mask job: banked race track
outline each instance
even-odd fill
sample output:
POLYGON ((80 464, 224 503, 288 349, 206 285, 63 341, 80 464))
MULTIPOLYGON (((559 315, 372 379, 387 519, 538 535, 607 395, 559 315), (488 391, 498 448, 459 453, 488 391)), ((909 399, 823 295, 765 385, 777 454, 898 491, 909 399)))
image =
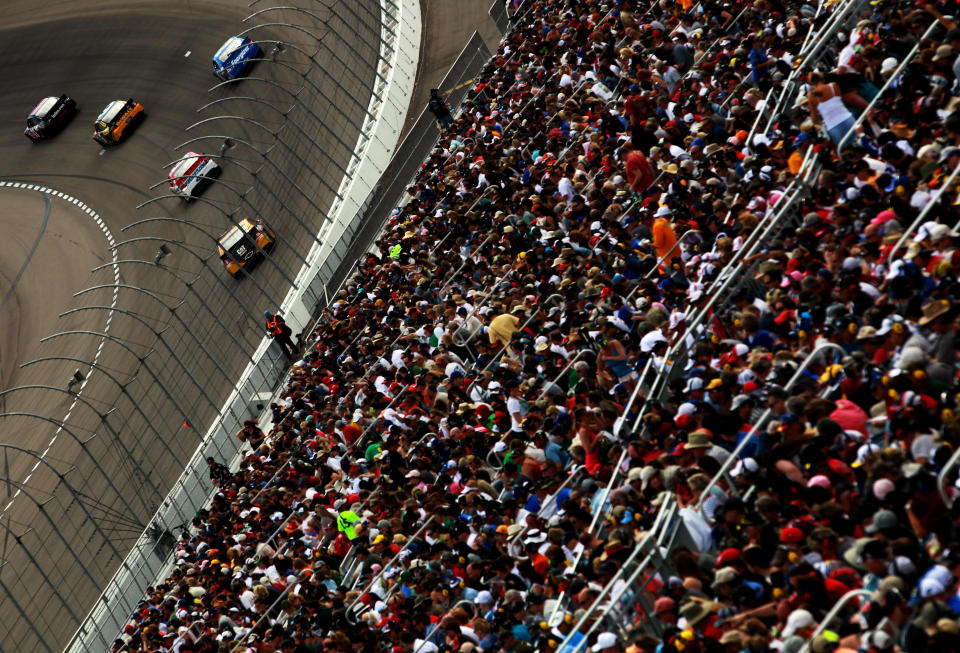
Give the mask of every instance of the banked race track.
POLYGON ((0 60, 0 230, 3 234, 0 266, 0 574, 0 651, 61 651, 190 457, 263 335, 263 311, 279 305, 312 246, 354 151, 375 81, 380 29, 379 2, 299 0, 240 2, 208 0, 47 0, 6 0, 0 34, 4 55, 0 60), (278 235, 270 257, 239 280, 228 275, 216 251, 216 239, 241 218, 263 219, 278 235), (190 205, 169 194, 166 178, 170 164, 190 150, 220 156, 222 176, 190 205), (124 143, 106 149, 92 140, 93 120, 111 100, 129 98, 142 103, 148 116, 124 143), (57 137, 33 145, 23 134, 27 114, 41 98, 63 93, 77 99, 79 114, 57 137), (245 80, 217 87, 210 57, 229 36, 243 34, 262 44, 263 56, 245 80), (154 266, 161 243, 171 253, 154 266))

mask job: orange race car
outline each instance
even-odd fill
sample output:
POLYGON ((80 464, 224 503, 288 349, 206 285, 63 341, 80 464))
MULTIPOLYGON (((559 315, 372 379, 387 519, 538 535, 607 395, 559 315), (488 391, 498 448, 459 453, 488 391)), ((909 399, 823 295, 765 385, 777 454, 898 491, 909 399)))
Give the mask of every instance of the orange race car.
POLYGON ((126 100, 116 100, 107 105, 95 121, 93 139, 103 145, 111 145, 119 143, 122 139, 126 138, 129 134, 146 116, 143 106, 132 99, 126 100))
POLYGON ((263 252, 267 251, 275 245, 275 235, 259 220, 242 219, 238 222, 239 226, 233 226, 218 239, 218 252, 225 267, 236 279, 242 276, 242 268, 249 270, 253 268, 259 260, 263 258, 263 252))

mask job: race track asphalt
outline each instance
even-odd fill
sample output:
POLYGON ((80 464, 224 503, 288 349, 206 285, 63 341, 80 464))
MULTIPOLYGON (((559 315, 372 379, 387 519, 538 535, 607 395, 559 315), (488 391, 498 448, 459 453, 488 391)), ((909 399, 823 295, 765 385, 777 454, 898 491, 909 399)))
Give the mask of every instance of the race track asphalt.
POLYGON ((263 335, 263 310, 277 307, 314 241, 357 140, 373 83, 380 28, 375 0, 289 2, 312 12, 269 11, 244 24, 244 16, 271 5, 221 0, 53 0, 42 3, 7 0, 0 32, 5 54, 0 60, 0 183, 0 229, 4 235, 0 263, 0 389, 0 609, 0 651, 61 649, 176 477, 263 335), (215 253, 215 238, 242 217, 262 217, 281 238, 271 256, 241 281, 229 277, 215 253), (222 163, 223 177, 189 206, 177 198, 162 198, 138 210, 136 205, 165 194, 165 168, 189 149, 217 155, 225 135, 235 140, 222 163), (274 60, 257 63, 248 80, 216 90, 210 56, 228 36, 251 27, 254 40, 288 43, 274 60), (123 144, 105 150, 91 139, 93 119, 110 100, 129 97, 143 104, 149 116, 123 144), (22 134, 27 113, 43 97, 63 93, 76 98, 81 112, 65 131, 48 142, 33 144, 22 134), (175 241, 162 269, 152 265, 159 238, 175 241), (80 398, 66 393, 67 381, 78 367, 89 380, 75 386, 80 398), (278 25, 256 28, 257 23, 298 23, 301 31, 278 25), (113 264, 110 237, 120 244, 113 264), (148 217, 161 219, 123 229, 148 217), (40 342, 55 332, 72 332, 40 342))

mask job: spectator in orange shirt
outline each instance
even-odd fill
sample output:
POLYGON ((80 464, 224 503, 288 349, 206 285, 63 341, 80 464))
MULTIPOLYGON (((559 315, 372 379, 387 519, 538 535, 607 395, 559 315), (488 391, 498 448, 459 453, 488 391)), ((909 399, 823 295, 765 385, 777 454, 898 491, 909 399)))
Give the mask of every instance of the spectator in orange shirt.
POLYGON ((788 158, 788 167, 791 174, 796 175, 799 173, 806 151, 813 142, 813 134, 803 130, 794 140, 795 149, 788 158))
POLYGON ((669 219, 672 215, 671 209, 666 206, 660 206, 654 214, 654 221, 651 229, 653 240, 653 244, 659 260, 666 261, 666 257, 672 253, 677 240, 672 224, 669 219))

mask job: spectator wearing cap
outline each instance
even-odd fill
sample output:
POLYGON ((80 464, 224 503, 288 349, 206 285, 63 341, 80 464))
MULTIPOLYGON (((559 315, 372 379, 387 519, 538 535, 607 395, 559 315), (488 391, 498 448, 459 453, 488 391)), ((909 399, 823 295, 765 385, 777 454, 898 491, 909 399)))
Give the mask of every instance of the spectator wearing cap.
POLYGON ((791 612, 786 621, 782 634, 785 639, 795 636, 805 639, 811 635, 815 630, 817 625, 812 614, 807 609, 796 609, 791 612))
POLYGON ((707 397, 707 402, 717 410, 722 410, 727 401, 727 390, 722 380, 718 377, 710 380, 706 385, 707 397))
POLYGON ((654 602, 653 609, 655 616, 664 626, 669 627, 676 625, 678 617, 677 605, 676 601, 672 598, 664 596, 659 598, 654 602))
POLYGON ((732 567, 722 567, 716 573, 711 587, 714 591, 718 601, 729 604, 732 603, 733 595, 739 584, 740 580, 740 575, 738 571, 732 567))
POLYGON ((712 442, 712 433, 706 429, 697 429, 689 435, 688 440, 685 446, 685 450, 693 454, 694 458, 698 460, 704 457, 709 457, 722 464, 729 458, 730 453, 712 442))
POLYGON ((923 306, 923 314, 918 321, 918 325, 927 329, 930 334, 929 342, 930 346, 929 353, 934 359, 943 364, 953 366, 956 361, 956 325, 950 301, 942 299, 929 302, 923 306))
POLYGON ((613 632, 601 632, 598 636, 591 648, 592 653, 618 653, 621 649, 619 638, 613 632))
POLYGON ((673 226, 670 219, 673 215, 672 210, 667 206, 661 205, 654 212, 652 218, 651 229, 653 244, 659 261, 666 261, 670 255, 674 252, 677 240, 673 226))

